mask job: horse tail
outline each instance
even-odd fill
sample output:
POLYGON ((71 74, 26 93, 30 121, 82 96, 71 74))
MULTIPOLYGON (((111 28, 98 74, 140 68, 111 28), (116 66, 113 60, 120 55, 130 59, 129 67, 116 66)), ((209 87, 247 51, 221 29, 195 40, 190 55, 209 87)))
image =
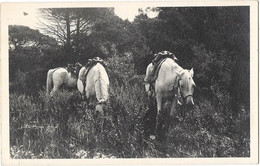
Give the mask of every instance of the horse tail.
POLYGON ((47 74, 46 87, 46 91, 47 95, 50 94, 53 82, 53 76, 54 70, 50 69, 52 70, 49 70, 47 74))
POLYGON ((97 71, 97 80, 95 81, 95 85, 96 97, 99 103, 105 103, 107 101, 108 97, 108 83, 109 85, 107 75, 104 68, 104 72, 103 72, 100 70, 97 71))

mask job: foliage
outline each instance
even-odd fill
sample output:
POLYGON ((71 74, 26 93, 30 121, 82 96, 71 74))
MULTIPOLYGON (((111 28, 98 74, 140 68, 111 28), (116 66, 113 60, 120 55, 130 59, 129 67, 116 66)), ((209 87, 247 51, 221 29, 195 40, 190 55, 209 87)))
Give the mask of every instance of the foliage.
POLYGON ((133 57, 128 53, 127 53, 123 56, 115 55, 107 60, 108 63, 107 70, 110 77, 110 81, 111 81, 113 85, 114 82, 121 83, 118 85, 122 85, 125 82, 130 81, 130 79, 134 76, 134 72, 133 57))
POLYGON ((53 8, 46 9, 41 9, 43 16, 48 23, 42 22, 44 31, 49 34, 55 37, 59 43, 64 46, 64 52, 63 52, 66 56, 66 61, 87 61, 87 59, 92 58, 98 55, 103 58, 109 57, 116 52, 115 47, 119 48, 120 51, 124 51, 125 41, 129 34, 125 35, 126 26, 130 25, 128 21, 122 21, 119 17, 115 16, 112 8, 65 8, 61 9, 53 8))
POLYGON ((245 129, 242 129, 241 126, 246 124, 246 122, 249 127, 249 116, 244 114, 246 113, 239 109, 239 114, 244 115, 237 118, 234 122, 235 117, 231 114, 227 108, 223 109, 214 107, 211 102, 207 101, 202 104, 197 105, 182 118, 179 114, 176 119, 175 126, 168 134, 170 147, 169 145, 168 153, 173 153, 178 156, 187 157, 224 157, 241 156, 241 151, 243 151, 243 155, 249 156, 250 154, 248 149, 250 144, 249 137, 249 128, 245 129), (242 139, 238 137, 242 135, 248 135, 242 139), (241 149, 237 147, 242 144, 241 149))
POLYGON ((249 116, 245 110, 238 110, 240 116, 234 117, 228 108, 216 107, 210 101, 206 100, 198 101, 199 105, 197 105, 191 110, 184 107, 179 108, 174 117, 162 122, 171 124, 161 134, 161 138, 155 141, 150 139, 146 133, 151 128, 144 123, 147 123, 145 116, 148 114, 149 108, 148 101, 141 84, 131 85, 126 82, 124 86, 114 83, 110 89, 110 99, 106 107, 106 116, 100 120, 94 118, 94 112, 91 108, 87 108, 85 103, 80 98, 78 91, 61 91, 53 98, 46 97, 44 92, 40 92, 40 98, 34 98, 16 94, 11 95, 10 111, 11 137, 11 145, 12 149, 11 153, 12 157, 25 158, 125 158, 150 157, 245 157, 250 155, 249 148, 250 147, 249 136, 249 116))
POLYGON ((9 28, 9 45, 12 50, 17 49, 19 49, 23 47, 31 47, 33 48, 38 47, 38 48, 43 50, 51 47, 55 47, 56 45, 56 41, 52 38, 48 36, 42 34, 37 30, 30 29, 29 27, 23 26, 10 25, 9 28))

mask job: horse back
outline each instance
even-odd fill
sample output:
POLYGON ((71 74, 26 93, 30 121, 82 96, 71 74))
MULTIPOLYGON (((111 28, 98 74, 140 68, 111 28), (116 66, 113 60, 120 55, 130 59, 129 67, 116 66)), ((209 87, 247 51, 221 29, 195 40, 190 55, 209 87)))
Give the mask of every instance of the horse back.
POLYGON ((178 76, 176 72, 177 71, 179 66, 178 65, 173 59, 167 58, 162 64, 158 73, 158 76, 155 83, 155 90, 158 91, 172 91, 175 87, 176 89, 178 81, 177 83, 178 76))
POLYGON ((106 71, 103 65, 98 63, 92 68, 93 72, 93 75, 94 85, 93 85, 96 97, 98 101, 102 100, 106 101, 108 98, 108 97, 109 79, 106 71))
POLYGON ((83 87, 84 89, 82 82, 86 81, 86 86, 85 88, 87 97, 94 96, 96 97, 98 101, 102 99, 107 100, 108 96, 109 81, 107 73, 103 65, 99 63, 97 63, 87 71, 88 69, 85 67, 84 67, 80 70, 78 84, 78 88, 81 93, 83 92, 83 87), (82 77, 81 79, 79 78, 82 77))
POLYGON ((62 85, 63 84, 68 87, 75 87, 77 82, 77 78, 75 78, 70 74, 72 73, 69 73, 67 69, 63 68, 55 68, 53 72, 53 80, 54 84, 58 85, 62 85))
POLYGON ((53 73, 53 77, 54 81, 56 79, 61 79, 62 78, 63 80, 66 75, 67 73, 68 75, 68 71, 64 68, 61 67, 59 68, 52 69, 53 73))
POLYGON ((101 78, 105 80, 108 80, 108 76, 105 68, 102 64, 98 63, 90 69, 89 74, 92 75, 93 75, 93 80, 97 80, 97 79, 101 78), (90 74, 91 73, 93 74, 90 74))

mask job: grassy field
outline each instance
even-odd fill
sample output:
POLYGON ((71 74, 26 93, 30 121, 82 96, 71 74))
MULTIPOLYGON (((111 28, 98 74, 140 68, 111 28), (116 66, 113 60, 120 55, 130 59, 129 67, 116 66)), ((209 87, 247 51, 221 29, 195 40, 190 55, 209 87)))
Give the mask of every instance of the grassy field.
POLYGON ((229 107, 224 104, 215 106, 213 102, 202 98, 197 99, 193 108, 189 109, 184 106, 179 106, 174 116, 169 118, 167 104, 160 122, 160 131, 156 139, 149 139, 154 127, 155 103, 152 101, 148 101, 142 83, 137 81, 133 83, 124 81, 124 84, 115 82, 110 86, 110 98, 108 103, 105 108, 106 114, 103 118, 95 119, 93 116, 93 110, 87 108, 86 103, 82 100, 77 90, 72 91, 62 90, 58 92, 54 98, 45 97, 45 91, 39 91, 39 97, 35 97, 22 94, 14 93, 10 94, 10 144, 11 149, 10 153, 13 158, 148 158, 190 157, 250 157, 249 112, 242 110, 238 110, 238 114, 234 115, 229 111, 229 107))

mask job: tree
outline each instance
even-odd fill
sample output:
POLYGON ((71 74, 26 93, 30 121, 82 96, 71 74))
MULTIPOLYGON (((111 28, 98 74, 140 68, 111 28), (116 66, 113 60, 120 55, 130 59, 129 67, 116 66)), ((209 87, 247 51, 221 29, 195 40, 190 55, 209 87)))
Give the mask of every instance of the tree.
POLYGON ((52 38, 42 34, 37 30, 30 29, 29 27, 24 26, 10 25, 9 28, 9 46, 12 50, 19 49, 27 47, 34 47, 45 48, 50 47, 57 44, 55 40, 52 38))
POLYGON ((37 30, 30 29, 29 27, 22 26, 10 25, 9 28, 9 76, 10 82, 15 84, 20 89, 24 88, 28 88, 27 90, 36 86, 38 86, 37 88, 45 83, 45 78, 48 68, 54 62, 50 63, 50 59, 55 57, 58 53, 59 47, 55 39, 48 36, 42 34, 37 30))
MULTIPOLYGON (((85 60, 95 55, 90 52, 95 52, 96 56, 100 54, 100 49, 105 45, 109 45, 112 43, 105 43, 103 39, 113 40, 116 36, 113 32, 114 28, 110 29, 112 24, 109 23, 120 19, 115 17, 114 12, 112 8, 69 8, 57 9, 52 8, 48 9, 41 9, 43 17, 47 23, 43 23, 44 31, 56 37, 60 44, 64 46, 64 54, 68 55, 65 61, 69 61, 80 60, 84 54, 86 54, 85 50, 87 49, 87 52, 93 55, 84 55, 84 60, 85 60), (111 37, 114 34, 112 38, 107 38, 109 33, 111 37), (71 56, 75 54, 76 55, 73 59, 71 56), (103 30, 102 26, 105 26, 103 30)), ((115 22, 115 26, 117 26, 117 22, 115 22)))

